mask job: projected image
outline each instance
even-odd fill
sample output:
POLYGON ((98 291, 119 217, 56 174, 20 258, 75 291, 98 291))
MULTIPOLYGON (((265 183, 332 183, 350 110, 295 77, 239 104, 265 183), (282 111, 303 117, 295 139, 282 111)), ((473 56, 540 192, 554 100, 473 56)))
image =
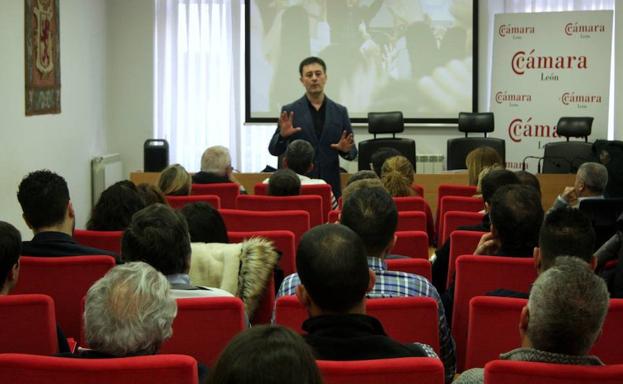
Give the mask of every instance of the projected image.
POLYGON ((350 118, 365 118, 370 111, 402 110, 406 118, 419 119, 456 118, 459 111, 472 111, 473 0, 247 0, 248 32, 247 47, 250 59, 247 70, 247 108, 251 118, 277 118, 282 106, 300 98, 305 92, 299 81, 298 64, 306 56, 320 56, 327 64, 326 96, 349 108, 350 118))

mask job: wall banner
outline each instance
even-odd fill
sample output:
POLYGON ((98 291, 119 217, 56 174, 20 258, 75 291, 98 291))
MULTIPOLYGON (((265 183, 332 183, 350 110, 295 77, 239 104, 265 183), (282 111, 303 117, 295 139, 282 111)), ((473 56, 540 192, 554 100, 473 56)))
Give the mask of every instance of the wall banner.
MULTIPOLYGON (((558 137, 555 127, 559 118, 565 116, 594 116, 590 141, 607 138, 613 11, 583 11, 578 12, 556 12, 495 15, 491 93, 491 110, 495 115, 496 130, 490 136, 506 139, 506 166, 511 169, 520 169, 525 156, 543 157, 543 147, 546 143, 566 139, 558 137)), ((531 159, 526 162, 526 170, 537 173, 537 160, 531 159)))

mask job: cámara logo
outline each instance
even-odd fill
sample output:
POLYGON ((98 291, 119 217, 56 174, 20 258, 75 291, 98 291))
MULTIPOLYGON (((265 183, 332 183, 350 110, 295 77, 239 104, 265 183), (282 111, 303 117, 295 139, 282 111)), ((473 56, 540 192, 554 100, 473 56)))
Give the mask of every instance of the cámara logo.
POLYGON ((585 104, 602 103, 602 97, 599 95, 576 95, 575 92, 564 92, 561 97, 561 101, 563 105, 576 104, 585 104))
POLYGON ((527 94, 511 94, 506 92, 508 91, 498 91, 495 95, 495 99, 496 103, 501 104, 505 102, 531 102, 531 95, 527 94))
POLYGON ((572 36, 577 33, 586 33, 605 32, 606 30, 605 25, 598 24, 592 25, 584 25, 577 22, 567 23, 564 27, 564 33, 568 36, 572 36))
POLYGON ((514 142, 521 142, 523 138, 538 137, 558 137, 557 132, 557 126, 555 125, 532 123, 532 116, 524 122, 521 118, 516 118, 509 123, 508 130, 508 137, 514 142))
POLYGON ((512 56, 511 65, 513 72, 519 75, 523 75, 526 70, 537 69, 587 69, 588 65, 588 60, 587 56, 541 56, 535 55, 535 48, 526 53, 525 51, 518 51, 512 56))
POLYGON ((514 26, 510 24, 501 24, 498 29, 498 33, 500 37, 505 37, 509 35, 515 35, 534 34, 536 29, 532 26, 514 26))

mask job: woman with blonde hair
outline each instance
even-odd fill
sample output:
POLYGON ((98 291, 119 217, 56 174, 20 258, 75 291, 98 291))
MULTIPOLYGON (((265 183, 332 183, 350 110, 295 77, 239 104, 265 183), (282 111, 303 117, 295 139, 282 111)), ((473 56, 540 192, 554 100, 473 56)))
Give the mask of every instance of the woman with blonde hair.
POLYGON ((191 190, 192 178, 182 165, 178 164, 173 164, 164 169, 161 173, 158 182, 158 186, 164 195, 178 196, 189 195, 191 190))
POLYGON ((494 165, 498 165, 504 168, 504 164, 503 160, 497 151, 491 147, 487 146, 482 146, 470 151, 466 158, 466 165, 468 172, 468 180, 469 185, 476 186, 478 182, 479 175, 483 169, 494 165))
POLYGON ((411 196, 415 196, 416 192, 411 187, 414 181, 414 171, 413 166, 407 158, 403 156, 394 156, 385 161, 381 169, 381 178, 382 182, 385 187, 393 197, 411 196))

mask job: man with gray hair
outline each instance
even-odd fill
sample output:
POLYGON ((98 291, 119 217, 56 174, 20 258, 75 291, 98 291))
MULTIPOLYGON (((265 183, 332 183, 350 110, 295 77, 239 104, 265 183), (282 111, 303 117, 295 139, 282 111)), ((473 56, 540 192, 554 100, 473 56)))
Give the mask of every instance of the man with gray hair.
POLYGON ((577 207, 582 200, 587 199, 603 199, 605 190, 608 182, 608 172, 605 166, 599 163, 593 162, 587 162, 580 165, 576 174, 574 185, 565 187, 564 191, 557 197, 553 205, 552 209, 556 209, 565 206, 570 206, 577 207))
MULTIPOLYGON (((529 299, 520 316, 519 329, 522 341, 522 347, 500 355, 500 359, 505 360, 525 361, 577 365, 603 365, 599 358, 588 353, 601 331, 608 309, 609 297, 605 282, 593 272, 585 262, 576 257, 559 256, 551 268, 539 275, 531 290, 529 299)), ((464 372, 455 383, 462 384, 484 383, 483 368, 474 368, 464 372)))
POLYGON ((204 152, 201 159, 201 171, 196 173, 192 177, 192 182, 196 184, 227 183, 232 182, 240 185, 241 191, 244 191, 244 187, 237 181, 233 174, 233 168, 231 164, 231 157, 229 151, 226 147, 217 145, 207 148, 204 152))

